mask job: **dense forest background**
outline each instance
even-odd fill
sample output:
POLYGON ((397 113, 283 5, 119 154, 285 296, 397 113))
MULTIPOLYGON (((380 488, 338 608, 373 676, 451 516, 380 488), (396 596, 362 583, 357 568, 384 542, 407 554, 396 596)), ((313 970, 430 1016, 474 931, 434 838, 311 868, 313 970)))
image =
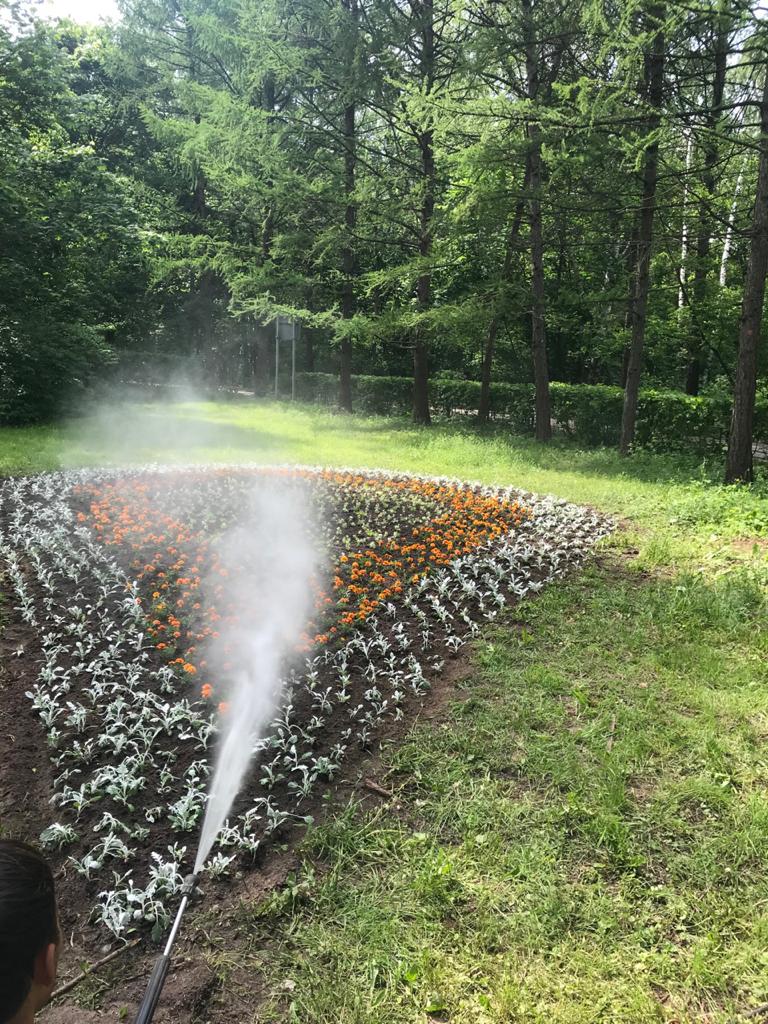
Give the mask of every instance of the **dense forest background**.
POLYGON ((298 369, 336 375, 341 408, 354 407, 353 374, 409 377, 413 417, 426 424, 440 381, 476 381, 479 419, 494 412, 494 386, 528 385, 533 429, 545 441, 552 430, 552 383, 621 388, 619 444, 631 450, 644 389, 671 391, 729 404, 728 479, 749 479, 767 357, 759 348, 768 248, 768 26, 754 6, 743 2, 624 0, 254 0, 125 0, 122 20, 112 27, 41 21, 30 3, 4 4, 0 13, 0 422, 20 423, 51 416, 96 379, 190 379, 264 394, 274 386, 274 317, 282 313, 299 319, 298 369))

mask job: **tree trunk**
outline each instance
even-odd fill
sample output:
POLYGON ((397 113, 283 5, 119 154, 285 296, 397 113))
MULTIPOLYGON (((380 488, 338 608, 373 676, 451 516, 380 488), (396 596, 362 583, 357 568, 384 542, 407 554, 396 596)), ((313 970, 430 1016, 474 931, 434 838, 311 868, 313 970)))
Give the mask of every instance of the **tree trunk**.
MULTIPOLYGON (((624 320, 624 332, 630 331, 633 318, 635 283, 635 272, 637 257, 638 217, 634 219, 630 236, 628 241, 625 271, 627 279, 627 297, 624 320)), ((630 352, 630 345, 625 343, 622 357, 621 380, 621 387, 626 389, 626 384, 630 352)))
POLYGON ((721 11, 718 17, 710 109, 707 115, 703 149, 704 160, 702 175, 703 192, 699 203, 698 234, 696 252, 696 262, 692 292, 693 306, 689 344, 689 358, 686 376, 685 390, 687 394, 698 395, 702 369, 702 321, 701 314, 707 294, 708 265, 710 254, 713 223, 711 207, 715 191, 715 175, 718 158, 717 131, 725 89, 728 51, 728 32, 724 17, 721 11))
POLYGON ((495 310, 492 315, 488 328, 483 349, 481 372, 481 385, 478 409, 478 422, 483 425, 488 423, 490 415, 490 390, 492 374, 492 366, 495 349, 495 345, 501 318, 501 311, 495 310))
POLYGON ((744 169, 747 163, 747 156, 745 155, 737 179, 734 192, 734 196, 729 213, 721 258, 719 276, 719 284, 721 288, 725 287, 727 280, 727 272, 728 264, 732 242, 733 231, 743 179, 744 169))
MULTIPOLYGON (((344 109, 343 133, 344 149, 345 239, 341 254, 343 279, 342 294, 342 319, 348 321, 354 317, 356 309, 356 279, 358 271, 354 240, 357 218, 357 208, 355 196, 356 174, 356 108, 354 82, 354 66, 359 8, 356 0, 342 0, 352 20, 354 43, 350 48, 346 84, 350 94, 349 100, 344 109)), ((345 335, 342 339, 340 349, 339 405, 343 411, 353 412, 352 393, 352 339, 345 335)))
MULTIPOLYGON (((429 124, 419 134, 419 145, 421 157, 422 196, 420 210, 419 239, 419 253, 425 264, 431 255, 433 235, 433 222, 435 202, 435 187, 434 132, 429 124)), ((431 421, 429 402, 428 377, 428 343, 424 327, 422 323, 417 328, 413 352, 414 387, 413 392, 413 419, 416 424, 429 425, 431 421)), ((421 76, 424 89, 428 95, 434 86, 435 38, 433 0, 422 0, 418 5, 422 20, 420 28, 421 44, 421 76)), ((420 312, 425 313, 430 309, 432 298, 432 272, 423 265, 417 283, 417 299, 420 312)))
POLYGON ((685 287, 687 280, 687 265, 689 245, 689 225, 687 219, 687 208, 689 188, 689 176, 691 167, 693 151, 693 136, 689 132, 686 143, 685 174, 683 188, 683 217, 679 277, 678 300, 678 309, 685 308, 687 293, 685 287))
POLYGON ((628 454, 634 441, 645 335, 647 304, 650 280, 650 265, 657 183, 659 146, 655 134, 660 122, 660 113, 663 97, 664 57, 663 6, 653 6, 649 11, 649 21, 657 27, 650 54, 646 55, 645 70, 648 102, 653 110, 648 119, 648 131, 651 141, 644 151, 643 188, 637 239, 637 259, 632 316, 632 329, 626 379, 619 451, 624 455, 628 454))
POLYGON ((351 342, 347 337, 341 340, 340 349, 339 399, 339 406, 341 410, 351 413, 353 410, 352 397, 352 347, 351 342))
POLYGON ((417 337, 413 349, 414 388, 413 397, 413 419, 415 423, 422 425, 430 425, 431 421, 428 386, 428 357, 427 346, 421 337, 417 337))
POLYGON ((541 184, 541 144, 538 126, 529 125, 528 136, 531 147, 528 158, 530 188, 531 192, 530 209, 530 244, 532 283, 532 342, 535 391, 535 438, 540 441, 549 441, 552 437, 548 363, 547 358, 545 313, 545 283, 543 263, 544 251, 541 206, 539 195, 541 184))
MULTIPOLYGON (((551 438, 551 408, 546 344, 544 250, 541 204, 542 169, 540 125, 535 120, 527 124, 528 147, 526 157, 526 176, 530 190, 529 207, 531 274, 532 278, 531 332, 535 391, 535 435, 537 440, 548 442, 551 438)), ((522 0, 522 24, 525 49, 527 98, 534 103, 538 100, 540 89, 540 73, 533 15, 532 0, 522 0)))
MULTIPOLYGON (((478 410, 478 421, 482 424, 487 423, 490 415, 490 390, 492 374, 492 367, 498 330, 504 315, 504 299, 497 296, 494 310, 490 320, 483 350, 480 396, 478 410)), ((511 279, 513 260, 520 233, 525 206, 525 198, 521 196, 516 205, 514 217, 506 238, 504 262, 502 270, 501 291, 508 285, 511 279)), ((528 183, 526 177, 523 182, 523 192, 526 188, 528 183)))
POLYGON ((757 375, 757 360, 768 263, 768 70, 766 72, 760 111, 761 129, 759 170, 751 233, 751 245, 743 296, 739 336, 739 344, 730 432, 726 461, 725 483, 750 482, 754 476, 752 459, 753 425, 757 375))
MULTIPOLYGON (((345 159, 345 176, 344 183, 346 199, 345 216, 346 239, 342 253, 342 268, 344 276, 342 292, 342 320, 349 321, 354 316, 356 301, 355 290, 356 260, 353 245, 353 233, 356 225, 357 211, 354 200, 355 178, 355 104, 350 104, 345 108, 344 115, 345 159)), ((346 336, 341 340, 340 353, 339 403, 341 409, 349 412, 353 412, 352 397, 352 343, 350 338, 346 336)))
MULTIPOLYGON (((267 204, 261 230, 261 239, 262 261, 265 263, 270 259, 275 230, 275 212, 274 203, 270 197, 267 204)), ((273 71, 269 71, 265 74, 262 84, 262 108, 267 114, 267 126, 271 126, 274 122, 274 112, 276 97, 275 77, 273 71)), ((275 183, 268 178, 266 182, 267 188, 271 189, 275 183)))

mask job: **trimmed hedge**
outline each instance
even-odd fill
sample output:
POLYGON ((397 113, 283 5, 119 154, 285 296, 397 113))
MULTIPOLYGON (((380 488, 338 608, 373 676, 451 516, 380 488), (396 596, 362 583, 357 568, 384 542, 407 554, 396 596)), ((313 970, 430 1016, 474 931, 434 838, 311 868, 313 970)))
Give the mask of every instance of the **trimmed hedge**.
MULTIPOLYGON (((640 392, 636 433, 636 444, 660 450, 696 452, 722 452, 727 440, 731 409, 730 398, 725 395, 692 397, 681 392, 646 389, 640 392)), ((558 432, 588 445, 616 445, 619 438, 623 399, 623 389, 606 385, 576 385, 553 381, 551 385, 552 413, 558 432)), ((353 406, 359 412, 383 415, 401 415, 410 412, 412 400, 411 378, 357 375, 352 378, 353 406)), ((508 423, 514 433, 532 434, 534 427, 534 389, 532 384, 495 383, 491 387, 491 416, 508 423)), ((430 401, 435 412, 447 416, 458 413, 475 415, 479 404, 480 383, 476 381, 449 380, 438 377, 430 381, 430 401)), ((338 399, 338 378, 333 374, 299 373, 296 379, 296 395, 301 400, 334 406, 338 399)), ((755 440, 768 443, 768 397, 759 394, 756 405, 754 430, 755 440)))
MULTIPOLYGON (((360 412, 383 415, 401 415, 410 411, 412 404, 412 382, 410 378, 402 377, 354 375, 352 379, 352 393, 353 407, 360 412)), ((339 396, 339 380, 336 375, 325 373, 296 373, 296 399, 327 405, 337 405, 339 396)))

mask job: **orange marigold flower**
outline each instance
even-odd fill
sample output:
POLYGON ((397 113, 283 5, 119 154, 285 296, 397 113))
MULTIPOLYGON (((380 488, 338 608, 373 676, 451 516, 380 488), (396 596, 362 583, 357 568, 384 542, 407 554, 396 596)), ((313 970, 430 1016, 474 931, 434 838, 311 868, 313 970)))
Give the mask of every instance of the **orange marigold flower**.
POLYGON ((210 698, 213 692, 212 685, 207 683, 202 686, 201 690, 201 694, 204 699, 210 698))

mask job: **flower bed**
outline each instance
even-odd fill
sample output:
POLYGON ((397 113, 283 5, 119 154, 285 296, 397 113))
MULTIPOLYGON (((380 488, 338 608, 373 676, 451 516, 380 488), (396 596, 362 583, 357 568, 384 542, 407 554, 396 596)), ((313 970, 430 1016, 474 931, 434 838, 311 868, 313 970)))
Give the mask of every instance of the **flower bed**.
POLYGON ((43 727, 55 773, 52 821, 42 838, 80 876, 103 924, 120 937, 144 920, 165 926, 168 905, 191 866, 207 789, 215 737, 226 708, 227 672, 237 672, 239 652, 230 637, 257 619, 259 608, 233 576, 249 573, 247 543, 235 566, 222 556, 220 539, 247 520, 249 495, 278 488, 310 511, 307 521, 319 559, 311 577, 312 613, 285 669, 284 701, 266 736, 255 741, 255 762, 207 868, 214 876, 248 863, 286 822, 306 820, 313 797, 352 757, 369 748, 389 723, 403 721, 429 694, 430 682, 485 622, 579 562, 610 525, 590 510, 531 495, 443 480, 370 472, 280 467, 216 467, 209 469, 144 469, 127 472, 84 471, 6 480, 1 486, 0 555, 21 618, 38 633, 41 668, 27 696, 43 727))

